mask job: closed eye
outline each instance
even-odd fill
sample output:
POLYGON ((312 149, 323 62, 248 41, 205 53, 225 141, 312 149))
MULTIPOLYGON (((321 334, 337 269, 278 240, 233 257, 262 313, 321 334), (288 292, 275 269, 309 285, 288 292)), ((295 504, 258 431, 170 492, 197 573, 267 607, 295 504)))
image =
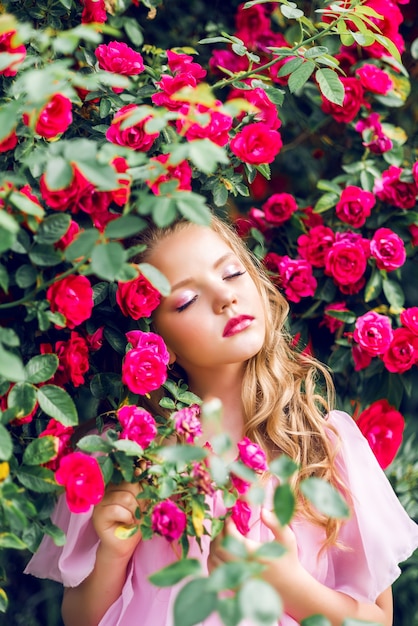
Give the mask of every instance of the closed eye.
POLYGON ((181 312, 187 308, 194 302, 195 302, 198 296, 196 294, 192 299, 177 307, 176 306, 176 311, 179 312, 181 312))
POLYGON ((245 270, 243 271, 238 271, 228 275, 223 278, 223 280, 229 280, 243 275, 247 272, 245 270))

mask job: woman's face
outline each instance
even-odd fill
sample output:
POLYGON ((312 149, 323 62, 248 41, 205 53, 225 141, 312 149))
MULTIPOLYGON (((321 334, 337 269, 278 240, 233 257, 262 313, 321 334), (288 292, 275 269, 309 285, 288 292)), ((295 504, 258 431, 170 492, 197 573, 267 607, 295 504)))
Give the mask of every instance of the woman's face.
POLYGON ((161 241, 153 250, 147 261, 159 269, 168 279, 172 288, 171 294, 164 299, 154 314, 155 328, 165 341, 170 352, 172 361, 176 360, 190 376, 198 376, 223 367, 235 364, 240 366, 259 351, 264 343, 266 328, 263 302, 255 284, 242 263, 223 239, 209 227, 190 224, 161 241))

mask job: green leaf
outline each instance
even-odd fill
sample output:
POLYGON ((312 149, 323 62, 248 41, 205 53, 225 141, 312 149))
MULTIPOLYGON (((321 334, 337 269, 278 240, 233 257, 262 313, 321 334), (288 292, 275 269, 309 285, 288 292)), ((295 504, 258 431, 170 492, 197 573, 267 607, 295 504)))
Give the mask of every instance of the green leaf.
POLYGON ((8 137, 12 132, 15 128, 18 117, 18 113, 20 104, 14 101, 2 105, 0 109, 0 141, 1 141, 8 137))
POLYGON ((59 361, 57 355, 53 354, 40 354, 32 357, 25 367, 27 379, 28 382, 36 384, 48 381, 55 373, 58 367, 59 361))
MULTIPOLYGON (((9 276, 6 268, 4 265, 0 264, 0 286, 2 290, 6 293, 8 293, 9 283, 9 276)), ((0 236, 1 238, 1 234, 0 232, 0 236)), ((20 286, 18 282, 18 286, 20 286)))
POLYGON ((44 216, 45 212, 42 206, 28 198, 25 194, 17 191, 13 191, 8 197, 9 202, 21 211, 27 215, 31 215, 40 218, 44 216))
POLYGON ((50 520, 46 520, 48 521, 43 525, 43 532, 52 538, 56 546, 63 546, 66 541, 66 536, 63 530, 62 530, 50 521, 50 520))
POLYGON ((97 452, 102 452, 109 453, 113 449, 113 445, 98 435, 93 434, 91 435, 87 435, 81 438, 77 443, 77 447, 81 450, 88 453, 97 452))
POLYGON ((283 16, 289 19, 300 19, 304 15, 303 11, 298 8, 297 7, 296 3, 292 2, 287 2, 287 4, 284 4, 280 6, 280 11, 282 12, 283 16))
POLYGON ((192 559, 180 559, 156 572, 148 577, 151 583, 159 587, 168 587, 176 584, 188 576, 194 576, 202 573, 202 569, 200 561, 196 559, 192 559))
POLYGON ((52 459, 57 455, 56 442, 56 438, 53 436, 47 435, 49 436, 40 437, 31 441, 27 446, 24 452, 23 461, 26 465, 40 465, 47 462, 52 459))
POLYGON ((94 273, 100 278, 106 280, 113 281, 121 270, 126 259, 126 252, 123 247, 119 242, 110 242, 97 245, 93 250, 91 257, 91 266, 94 273))
POLYGON ((300 489, 303 494, 315 507, 320 512, 328 516, 338 518, 345 518, 349 517, 349 508, 339 492, 329 483, 324 480, 314 477, 310 477, 301 481, 300 489))
POLYGON ((270 626, 278 622, 282 613, 282 604, 279 596, 273 587, 266 582, 260 579, 253 579, 245 582, 238 592, 238 598, 239 604, 242 614, 257 626, 270 626))
MULTIPOLYGON (((381 626, 381 623, 367 621, 361 620, 357 620, 352 618, 348 618, 346 619, 345 619, 342 625, 343 626, 362 626, 360 625, 367 626, 381 626)), ((328 624, 324 624, 324 626, 328 626, 328 624)))
POLYGON ((274 507, 274 511, 281 525, 283 526, 289 523, 293 516, 295 509, 295 497, 290 485, 286 484, 279 485, 275 490, 273 503, 274 507))
POLYGON ((0 376, 9 381, 13 382, 17 382, 25 380, 26 376, 23 364, 21 357, 14 353, 5 350, 0 343, 0 376))
POLYGON ((280 69, 277 76, 282 77, 290 74, 299 68, 303 63, 304 62, 302 58, 298 57, 291 59, 284 64, 280 69))
POLYGON ((301 621, 301 626, 332 626, 329 620, 328 619, 321 615, 313 615, 301 621))
POLYGON ((282 454, 276 458, 269 464, 269 468, 270 472, 274 474, 283 481, 291 477, 298 469, 298 465, 289 457, 286 455, 282 454))
POLYGON ((204 139, 200 140, 196 140, 190 141, 188 145, 189 149, 189 157, 198 170, 199 170, 206 174, 213 173, 218 164, 228 164, 229 160, 225 149, 219 146, 208 139, 204 139))
POLYGON ((290 74, 288 82, 289 89, 291 93, 298 91, 307 81, 315 70, 315 63, 311 61, 305 61, 300 67, 290 74))
POLYGON ((65 426, 73 426, 77 425, 78 421, 77 411, 74 402, 68 393, 63 389, 55 385, 44 385, 37 390, 37 399, 42 410, 49 416, 54 418, 65 426))
POLYGON ((0 613, 6 613, 9 604, 7 595, 4 589, 0 587, 0 613))
POLYGON ((251 563, 243 561, 230 561, 222 564, 213 571, 210 576, 209 588, 214 591, 218 592, 224 590, 231 589, 235 589, 242 585, 244 581, 254 574, 259 574, 263 571, 264 567, 261 563, 253 562, 251 563))
POLYGON ((320 214, 326 211, 335 206, 339 198, 340 197, 333 192, 329 192, 322 195, 316 203, 314 208, 314 212, 320 214))
POLYGON ((104 328, 104 336, 114 350, 123 356, 125 354, 127 341, 125 335, 119 331, 108 326, 104 328))
POLYGON ((210 210, 206 204, 206 201, 204 197, 198 194, 191 192, 180 192, 174 198, 178 211, 187 219, 197 224, 206 226, 210 224, 211 216, 210 210))
POLYGON ((91 228, 79 234, 75 240, 65 249, 65 257, 67 261, 71 262, 81 258, 90 256, 95 245, 99 237, 99 232, 96 228, 91 228))
POLYGON ((172 445, 159 449, 159 456, 164 460, 170 462, 183 462, 188 463, 192 461, 199 461, 203 459, 207 456, 207 451, 196 446, 184 444, 185 445, 172 445))
POLYGON ((382 276, 380 272, 375 267, 371 276, 365 287, 364 295, 364 299, 366 303, 376 299, 379 295, 382 289, 382 276))
POLYGON ((111 191, 117 189, 119 186, 115 169, 111 165, 103 164, 96 160, 85 160, 75 159, 75 163, 81 172, 94 186, 99 191, 111 191))
POLYGON ((2 532, 0 535, 0 548, 4 549, 5 548, 20 550, 24 550, 27 549, 27 545, 18 537, 14 534, 9 532, 2 532))
POLYGON ((146 221, 136 215, 126 215, 109 222, 105 230, 105 236, 109 238, 115 238, 120 239, 132 236, 142 231, 146 226, 146 221))
POLYGON ((113 447, 119 451, 125 452, 123 453, 128 456, 139 457, 143 455, 143 450, 139 444, 134 441, 127 439, 121 439, 114 442, 113 447))
POLYGON ((62 263, 63 257, 60 251, 55 249, 52 245, 40 244, 34 244, 29 253, 29 258, 33 264, 42 267, 52 267, 62 263))
POLYGON ((405 295, 403 291, 402 286, 397 282, 386 277, 382 282, 383 291, 387 300, 393 309, 400 312, 405 302, 405 295))
POLYGON ((165 196, 161 196, 155 204, 152 210, 152 215, 155 223, 157 227, 163 228, 167 226, 173 222, 177 218, 177 213, 176 206, 174 201, 171 197, 165 196))
POLYGON ((282 556, 286 553, 286 548, 281 544, 275 541, 273 541, 264 543, 254 552, 254 556, 258 558, 278 558, 282 556))
POLYGON ((203 621, 216 609, 217 597, 216 593, 208 589, 209 578, 195 578, 187 583, 179 592, 176 598, 174 606, 174 626, 193 626, 203 621))
POLYGON ((0 426, 0 461, 8 461, 11 457, 13 450, 13 445, 10 433, 1 423, 0 426))
POLYGON ((36 404, 36 389, 32 384, 25 382, 17 382, 10 391, 7 398, 8 408, 14 408, 18 409, 15 416, 18 418, 22 418, 32 412, 36 404))
POLYGON ((74 175, 73 168, 69 162, 61 156, 57 155, 48 160, 47 167, 45 173, 45 182, 48 188, 53 191, 68 188, 73 179, 74 175))
POLYGON ((55 480, 54 472, 47 468, 39 466, 30 466, 22 465, 16 472, 16 476, 21 484, 28 489, 38 493, 51 493, 57 491, 58 487, 59 487, 55 480))
POLYGON ((344 91, 344 86, 336 72, 328 68, 318 69, 315 74, 316 79, 318 82, 319 88, 321 92, 329 101, 339 105, 343 104, 345 92, 344 91))
POLYGON ((39 244, 52 244, 57 242, 67 231, 71 223, 71 219, 70 215, 63 213, 56 213, 45 218, 41 223, 36 234, 35 239, 39 244))
POLYGON ((344 311, 331 309, 327 309, 326 314, 331 317, 345 322, 350 324, 355 323, 356 319, 356 315, 353 312, 349 311, 344 311))
POLYGON ((141 263, 137 266, 141 272, 158 291, 165 297, 169 295, 171 291, 171 287, 169 282, 165 276, 156 268, 150 264, 146 263, 141 263))
POLYGON ((37 279, 37 271, 32 265, 24 264, 19 266, 16 272, 15 277, 16 283, 20 288, 25 289, 35 283, 37 279))
MULTIPOLYGON (((95 398, 104 399, 108 396, 119 396, 121 388, 121 376, 122 375, 110 372, 102 372, 94 375, 90 383, 90 391, 95 398)), ((126 339, 123 339, 123 348, 121 345, 121 354, 125 354, 126 339)))

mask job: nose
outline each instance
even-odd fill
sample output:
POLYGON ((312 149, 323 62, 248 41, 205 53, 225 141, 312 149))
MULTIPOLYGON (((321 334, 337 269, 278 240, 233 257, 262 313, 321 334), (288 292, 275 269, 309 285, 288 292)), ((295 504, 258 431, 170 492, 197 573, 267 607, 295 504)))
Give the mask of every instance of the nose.
POLYGON ((227 308, 231 306, 237 302, 237 296, 231 284, 223 282, 214 286, 213 309, 218 314, 224 312, 227 308))

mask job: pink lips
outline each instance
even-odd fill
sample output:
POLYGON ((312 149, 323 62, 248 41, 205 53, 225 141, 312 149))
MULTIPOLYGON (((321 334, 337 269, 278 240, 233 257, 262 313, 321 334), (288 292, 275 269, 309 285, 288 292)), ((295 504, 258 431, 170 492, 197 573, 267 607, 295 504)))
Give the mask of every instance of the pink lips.
POLYGON ((241 332, 247 328, 251 324, 254 319, 254 317, 247 315, 242 315, 233 318, 229 320, 225 326, 223 333, 223 337, 229 337, 241 332))

